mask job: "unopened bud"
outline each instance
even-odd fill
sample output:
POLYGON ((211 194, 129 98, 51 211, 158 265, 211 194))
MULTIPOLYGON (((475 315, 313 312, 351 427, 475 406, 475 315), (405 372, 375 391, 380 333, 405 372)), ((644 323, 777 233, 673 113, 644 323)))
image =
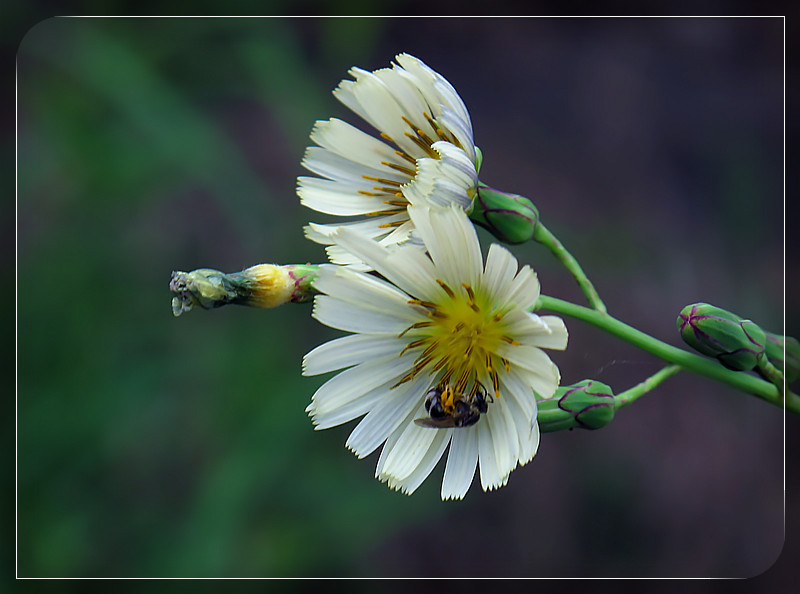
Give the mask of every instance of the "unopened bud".
POLYGON ((766 354, 770 362, 778 368, 783 373, 787 383, 793 382, 800 377, 800 343, 796 338, 765 332, 766 338, 766 354))
POLYGON ((766 336, 763 330, 753 322, 742 318, 730 312, 706 303, 698 303, 684 307, 677 319, 677 326, 684 341, 698 352, 717 359, 727 368, 738 371, 745 371, 754 369, 765 355, 766 336))
POLYGON ((599 429, 613 420, 615 409, 614 395, 611 388, 604 383, 589 379, 585 379, 573 385, 559 387, 551 398, 537 400, 537 418, 539 426, 541 432, 552 432, 570 429, 577 427, 588 429, 599 429))
POLYGON ((538 210, 529 199, 519 195, 506 193, 489 187, 483 184, 479 184, 470 217, 472 221, 485 228, 501 241, 512 244, 522 243, 532 239, 539 220, 538 210))
POLYGON ((235 273, 226 274, 214 269, 200 269, 190 272, 177 271, 172 273, 170 289, 173 294, 172 304, 173 314, 177 317, 197 306, 207 310, 230 304, 238 304, 262 308, 270 308, 290 302, 303 302, 311 300, 316 292, 312 287, 312 282, 316 276, 318 265, 284 265, 260 264, 235 273))

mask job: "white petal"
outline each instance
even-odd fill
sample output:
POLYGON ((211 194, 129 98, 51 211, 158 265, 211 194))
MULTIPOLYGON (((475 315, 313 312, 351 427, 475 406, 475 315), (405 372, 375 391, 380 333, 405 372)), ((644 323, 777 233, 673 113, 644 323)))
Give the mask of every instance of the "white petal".
POLYGON ((410 165, 406 160, 398 156, 390 146, 340 119, 332 118, 329 120, 316 122, 311 134, 311 139, 319 145, 351 160, 375 168, 380 167, 381 160, 404 166, 410 165))
POLYGON ((330 262, 339 265, 346 265, 355 269, 366 272, 372 270, 372 268, 363 263, 361 259, 338 245, 330 245, 326 247, 326 253, 330 262))
POLYGON ((424 206, 446 207, 454 204, 467 211, 472 205, 472 198, 468 192, 473 188, 468 184, 463 184, 458 180, 449 179, 445 172, 446 168, 437 159, 427 158, 417 160, 417 174, 411 182, 402 187, 403 196, 413 205, 424 206))
POLYGON ((551 332, 546 340, 537 340, 537 346, 558 350, 562 350, 566 349, 568 338, 568 332, 563 319, 556 316, 541 316, 541 320, 546 323, 551 332))
MULTIPOLYGON (((388 135, 400 149, 410 156, 417 158, 427 154, 404 134, 412 130, 402 119, 405 114, 390 91, 386 87, 384 83, 370 73, 366 73, 358 79, 354 85, 350 88, 353 96, 360 107, 360 113, 364 115, 365 119, 379 131, 388 135)), ((336 96, 337 91, 333 91, 336 96)))
POLYGON ((346 423, 363 415, 371 410, 384 398, 385 394, 386 386, 382 386, 366 393, 342 402, 337 407, 330 410, 318 411, 315 409, 313 403, 308 407, 307 411, 311 415, 315 430, 323 430, 346 423))
POLYGON ((481 283, 486 293, 493 296, 498 297, 505 292, 505 288, 510 284, 517 271, 518 264, 516 258, 505 248, 498 244, 492 244, 489 248, 484 269, 484 273, 481 283))
POLYGON ((332 340, 315 348, 304 356, 302 366, 304 376, 312 376, 337 370, 355 365, 392 354, 399 354, 404 344, 394 336, 378 336, 354 334, 332 340))
POLYGON ((537 276, 533 270, 526 264, 518 272, 514 279, 507 287, 504 295, 497 297, 503 303, 513 303, 516 308, 524 310, 528 310, 532 308, 539 296, 540 292, 540 288, 537 276))
POLYGON ((443 174, 463 188, 473 188, 477 187, 478 177, 475 167, 474 160, 467 155, 464 150, 449 142, 441 141, 433 143, 432 147, 439 155, 443 174))
POLYGON ((436 282, 437 272, 433 264, 425 255, 423 251, 413 246, 402 246, 392 250, 356 234, 347 229, 341 229, 334 235, 336 243, 347 251, 357 256, 364 262, 409 294, 421 299, 435 302, 446 295, 436 282))
POLYGON ((465 283, 475 286, 483 267, 483 263, 478 239, 474 228, 463 211, 454 206, 435 210, 412 206, 408 208, 409 215, 430 254, 439 275, 453 290, 465 283))
POLYGON ((460 145, 469 157, 472 162, 476 162, 477 157, 474 145, 474 139, 472 129, 471 122, 461 117, 455 112, 449 109, 445 108, 437 118, 437 122, 444 128, 448 130, 453 136, 456 144, 460 145))
POLYGON ((382 475, 386 459, 389 455, 402 434, 402 428, 413 421, 416 416, 416 409, 411 409, 406 417, 401 422, 398 426, 388 437, 381 450, 380 456, 376 466, 375 477, 379 479, 382 475))
POLYGON ((560 374, 557 367, 544 352, 537 348, 527 345, 511 345, 502 342, 497 349, 497 354, 509 361, 512 365, 517 367, 517 372, 521 378, 533 388, 541 398, 546 398, 552 395, 560 382, 560 374))
POLYGON ((320 322, 332 328, 349 332, 369 334, 399 334, 410 325, 408 319, 343 301, 324 295, 315 296, 312 312, 312 316, 320 322))
POLYGON ((420 317, 408 304, 409 296, 390 284, 374 276, 345 267, 333 266, 321 266, 316 279, 312 282, 315 289, 332 297, 343 301, 361 306, 365 309, 376 310, 391 316, 406 320, 412 320, 420 317))
POLYGON ((342 216, 348 216, 361 215, 372 212, 381 212, 397 208, 385 203, 383 198, 379 196, 369 196, 357 193, 363 188, 357 184, 323 179, 321 178, 301 176, 298 180, 297 192, 304 206, 323 213, 342 216))
POLYGON ((517 465, 519 449, 519 443, 516 426, 502 398, 498 398, 491 404, 488 413, 483 415, 480 422, 488 423, 494 449, 497 471, 500 476, 507 476, 517 465))
MULTIPOLYGON (((452 123, 458 121, 459 139, 465 147, 473 148, 472 129, 469 114, 462 100, 454 88, 445 78, 418 59, 408 54, 401 54, 395 57, 402 69, 398 69, 400 74, 409 77, 419 89, 432 109, 433 115, 442 127, 455 134, 451 127, 452 123)), ((474 159, 474 153, 470 156, 474 159)))
POLYGON ((463 498, 470 486, 474 477, 478 461, 478 430, 476 426, 471 426, 454 431, 443 479, 441 494, 442 500, 463 498))
POLYGON ((405 493, 410 495, 415 491, 430 474, 442 456, 449 441, 449 433, 446 431, 438 430, 435 435, 432 442, 417 466, 406 478, 400 480, 388 475, 377 477, 382 480, 386 479, 388 484, 391 488, 400 490, 405 493))
POLYGON ((306 237, 318 243, 325 244, 332 244, 333 240, 329 237, 341 227, 347 227, 366 237, 372 238, 376 238, 387 234, 387 228, 381 228, 382 225, 399 221, 408 221, 408 217, 406 213, 401 214, 369 217, 369 218, 332 224, 326 224, 310 223, 304 229, 306 237))
POLYGON ((312 146, 307 148, 301 164, 310 171, 327 178, 340 181, 365 183, 370 186, 374 186, 377 182, 364 179, 364 175, 391 180, 401 183, 406 183, 412 179, 410 175, 385 167, 376 168, 379 162, 373 162, 372 166, 356 161, 325 148, 312 146))
MULTIPOLYGON (((416 468, 433 442, 434 438, 440 430, 422 427, 412 422, 398 428, 401 434, 396 444, 385 460, 382 474, 400 480, 407 478, 416 468)), ((421 401, 416 413, 417 418, 428 416, 421 401)))
POLYGON ((374 75, 380 79, 391 92, 404 113, 417 129, 421 129, 427 136, 433 139, 437 138, 436 132, 424 116, 425 113, 432 114, 431 108, 420 91, 418 86, 406 77, 402 76, 396 69, 385 68, 374 71, 374 75))
POLYGON ((395 391, 389 389, 411 366, 413 359, 407 356, 399 357, 395 355, 361 364, 341 372, 324 383, 313 395, 311 404, 307 408, 307 412, 314 414, 329 412, 379 387, 383 387, 387 393, 395 391))
POLYGON ((519 443, 519 465, 522 466, 531 460, 537 452, 539 440, 539 431, 536 416, 536 403, 530 388, 519 390, 520 384, 510 383, 508 373, 501 381, 502 398, 516 427, 516 432, 519 443))
POLYGON ((509 372, 500 374, 501 389, 504 398, 510 390, 510 396, 509 400, 513 400, 516 404, 516 408, 520 411, 523 416, 529 422, 535 418, 536 414, 536 397, 533 389, 528 380, 528 373, 513 367, 509 372))
POLYGON ((494 445, 491 432, 488 423, 479 423, 475 425, 478 429, 478 441, 479 463, 481 484, 484 491, 492 490, 505 484, 507 477, 502 476, 498 470, 494 445))
POLYGON ((387 392, 386 396, 379 404, 366 415, 349 436, 346 446, 353 451, 360 459, 371 453, 396 429, 406 416, 418 406, 430 386, 430 378, 424 374, 387 392))

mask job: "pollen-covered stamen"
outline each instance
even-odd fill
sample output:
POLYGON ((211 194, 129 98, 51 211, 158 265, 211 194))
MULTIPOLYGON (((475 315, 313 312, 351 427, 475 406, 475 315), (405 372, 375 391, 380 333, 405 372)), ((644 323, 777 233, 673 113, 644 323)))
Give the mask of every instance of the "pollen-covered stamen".
POLYGON ((422 321, 411 325, 400 333, 397 338, 402 338, 405 334, 412 330, 417 329, 426 328, 434 325, 434 322, 430 321, 422 321))
POLYGON ((433 158, 439 158, 438 153, 428 144, 417 136, 410 133, 406 132, 405 135, 420 148, 429 156, 433 158))
MULTIPOLYGON (((361 177, 368 180, 392 186, 396 186, 399 187, 403 185, 403 182, 401 182, 384 178, 380 178, 372 176, 366 175, 362 175, 361 177)), ((393 188, 391 191, 392 192, 396 191, 393 188)))
POLYGON ((413 341, 409 343, 404 347, 399 356, 401 356, 407 352, 408 350, 416 348, 424 345, 432 340, 429 336, 428 337, 413 341))
POLYGON ((442 280, 440 279, 436 279, 437 284, 438 283, 451 299, 455 298, 455 295, 451 288, 442 280))
MULTIPOLYGON (((381 161, 380 164, 401 172, 413 178, 416 174, 416 170, 400 165, 385 161, 381 161)), ((407 158, 412 163, 416 166, 416 161, 411 157, 399 151, 395 151, 399 154, 407 158)))
POLYGON ((412 299, 408 301, 409 304, 421 306, 431 310, 438 310, 439 308, 437 304, 427 301, 420 300, 416 299, 412 299))
POLYGON ((423 112, 424 117, 435 131, 440 140, 451 141, 445 133, 436 123, 427 112, 423 112))
MULTIPOLYGON (((399 156, 414 165, 416 165, 416 160, 404 152, 399 150, 393 151, 399 156)), ((391 167, 400 168, 400 166, 396 165, 383 161, 380 163, 391 167)))
POLYGON ((364 212, 364 216, 370 217, 379 216, 390 216, 398 214, 406 213, 407 212, 405 208, 402 209, 392 209, 380 211, 376 211, 365 213, 364 212))
POLYGON ((475 295, 471 287, 467 283, 462 283, 462 287, 466 290, 468 297, 467 303, 471 309, 477 313, 481 311, 475 302, 475 295))
POLYGON ((499 383, 499 377, 496 369, 492 369, 490 373, 490 377, 491 377, 494 394, 495 397, 498 398, 500 397, 499 383))

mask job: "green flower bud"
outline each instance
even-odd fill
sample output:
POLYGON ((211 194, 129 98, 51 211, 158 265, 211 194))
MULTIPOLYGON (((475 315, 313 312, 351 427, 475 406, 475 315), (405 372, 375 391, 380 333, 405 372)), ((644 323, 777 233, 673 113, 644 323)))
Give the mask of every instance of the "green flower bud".
POLYGON ((303 302, 311 300, 316 293, 312 286, 312 282, 316 277, 318 265, 284 265, 260 264, 235 273, 228 274, 212 269, 200 269, 190 272, 175 271, 171 274, 170 289, 173 294, 172 304, 173 314, 177 317, 197 306, 208 310, 229 304, 238 304, 262 308, 269 308, 291 302, 303 302))
POLYGON ((613 420, 615 409, 614 395, 611 388, 604 383, 593 380, 586 379, 572 385, 559 387, 552 398, 537 400, 537 418, 539 426, 541 432, 553 432, 580 427, 586 429, 599 429, 613 420))
POLYGON ((521 243, 532 239, 539 220, 539 215, 536 208, 530 200, 522 196, 499 191, 479 183, 472 210, 469 215, 472 221, 485 228, 501 241, 512 244, 521 243))
POLYGON ((745 371, 754 369, 765 355, 766 338, 764 331, 751 321, 743 319, 730 312, 706 303, 697 303, 684 307, 677 319, 677 326, 684 341, 700 353, 716 358, 727 368, 738 371, 745 371))
POLYGON ((778 368, 783 373, 787 383, 793 382, 800 377, 800 343, 796 338, 765 332, 766 338, 766 354, 770 362, 778 368), (784 346, 785 348, 785 360, 784 357, 784 346))

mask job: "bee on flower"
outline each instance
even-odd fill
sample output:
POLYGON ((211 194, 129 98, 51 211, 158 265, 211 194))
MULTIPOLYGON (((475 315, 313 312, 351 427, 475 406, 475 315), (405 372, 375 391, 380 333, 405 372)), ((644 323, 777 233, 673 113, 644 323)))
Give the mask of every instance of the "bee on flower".
MULTIPOLYGON (((410 205, 457 205, 466 212, 470 210, 477 191, 481 155, 474 143, 471 119, 463 102, 450 83, 420 60, 408 54, 399 54, 391 67, 370 72, 356 67, 348 71, 356 80, 343 80, 334 91, 336 98, 376 129, 382 138, 374 137, 337 118, 316 121, 310 137, 318 145, 307 148, 302 165, 319 177, 303 176, 298 178, 298 193, 302 204, 321 213, 355 218, 343 224, 384 245, 400 244, 410 239, 414 226, 407 213, 410 205)), ((342 223, 331 225, 311 223, 306 229, 307 237, 319 243, 326 244, 331 261, 340 264, 351 264, 359 262, 334 242, 331 236, 342 223)))
POLYGON ((482 489, 489 490, 505 485, 512 470, 532 460, 540 443, 535 395, 545 399, 554 393, 560 381, 559 370, 542 349, 565 349, 568 331, 560 318, 529 313, 539 296, 538 278, 528 265, 518 269, 518 262, 504 247, 492 244, 484 262, 476 231, 463 210, 455 204, 445 208, 407 207, 407 213, 423 245, 386 246, 345 227, 330 235, 334 245, 355 256, 381 277, 344 266, 322 265, 314 285, 322 294, 315 298, 313 316, 323 324, 350 334, 317 347, 305 356, 302 369, 305 376, 340 371, 317 390, 307 410, 317 430, 333 427, 363 416, 345 444, 361 459, 382 446, 375 477, 408 494, 414 492, 431 472, 449 446, 441 492, 443 500, 464 497, 479 466, 482 489))

